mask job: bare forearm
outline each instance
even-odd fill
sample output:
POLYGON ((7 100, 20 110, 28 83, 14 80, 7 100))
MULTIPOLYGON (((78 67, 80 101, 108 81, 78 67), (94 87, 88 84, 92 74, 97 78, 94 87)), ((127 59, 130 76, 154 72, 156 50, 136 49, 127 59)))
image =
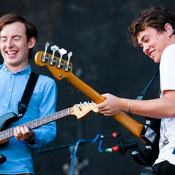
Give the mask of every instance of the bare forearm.
POLYGON ((175 117, 175 91, 168 91, 164 93, 164 97, 151 100, 131 100, 123 98, 119 98, 111 94, 106 94, 102 95, 107 99, 105 101, 97 105, 97 107, 101 113, 102 113, 106 116, 112 116, 122 111, 129 112, 138 115, 145 116, 153 118, 164 118, 175 117))
POLYGON ((175 108, 173 104, 165 97, 164 98, 160 98, 152 100, 131 100, 130 106, 129 108, 129 112, 134 114, 148 117, 155 118, 164 118, 175 117, 175 112, 174 108, 175 108))

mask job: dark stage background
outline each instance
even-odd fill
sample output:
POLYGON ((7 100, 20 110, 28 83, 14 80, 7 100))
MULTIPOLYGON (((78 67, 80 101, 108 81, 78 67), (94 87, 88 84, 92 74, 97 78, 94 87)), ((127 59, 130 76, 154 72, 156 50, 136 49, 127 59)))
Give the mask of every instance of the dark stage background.
MULTIPOLYGON (((1 0, 0 9, 0 15, 10 12, 14 12, 27 17, 36 25, 39 31, 39 38, 36 46, 34 50, 34 54, 39 51, 43 51, 46 42, 60 47, 73 52, 71 60, 73 67, 73 73, 79 78, 101 94, 109 92, 120 97, 135 98, 156 72, 158 65, 154 64, 152 60, 144 56, 141 49, 136 49, 127 42, 127 28, 136 17, 141 10, 148 8, 153 5, 165 5, 171 9, 175 9, 175 0, 132 0, 134 1, 126 0, 121 1, 117 0, 63 0, 1 0)), ((112 134, 112 132, 121 132, 121 137, 113 139, 107 139, 103 141, 102 148, 110 147, 115 145, 122 139, 126 142, 138 141, 139 149, 144 149, 144 144, 115 120, 111 117, 105 117, 100 114, 94 114, 92 113, 82 120, 77 120, 75 116, 70 116, 57 121, 57 135, 55 139, 48 147, 57 147, 66 144, 74 143, 80 139, 93 139, 99 133, 106 135, 112 134)), ((85 144, 79 147, 77 152, 79 171, 79 175, 140 175, 143 169, 143 167, 134 162, 131 155, 131 151, 126 152, 124 156, 120 152, 106 153, 102 153, 98 151, 98 142, 91 144, 85 144)), ((69 166, 71 161, 69 148, 57 149, 51 152, 41 153, 35 152, 34 166, 35 166, 36 175, 66 175, 65 170, 64 172, 62 167, 69 166)), ((55 79, 58 89, 58 95, 57 110, 64 109, 80 102, 88 101, 89 99, 64 79, 60 81, 55 78, 46 67, 41 67, 36 65, 33 58, 31 62, 32 67, 35 72, 47 75, 55 79)), ((147 99, 157 97, 159 91, 158 80, 156 80, 146 97, 147 99)), ((132 115, 135 120, 144 123, 144 118, 132 115)), ((52 53, 50 49, 47 52, 52 53)), ((1 56, 1 63, 3 62, 1 56)))

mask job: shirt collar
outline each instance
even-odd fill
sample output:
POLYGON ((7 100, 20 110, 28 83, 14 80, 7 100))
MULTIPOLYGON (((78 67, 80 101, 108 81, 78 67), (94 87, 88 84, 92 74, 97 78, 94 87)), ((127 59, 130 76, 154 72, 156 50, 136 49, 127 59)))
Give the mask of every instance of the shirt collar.
POLYGON ((26 74, 31 72, 31 66, 29 63, 28 67, 25 68, 16 72, 17 73, 11 73, 11 71, 7 68, 5 64, 3 62, 2 66, 2 70, 6 71, 7 73, 7 71, 11 74, 15 75, 19 75, 26 74))

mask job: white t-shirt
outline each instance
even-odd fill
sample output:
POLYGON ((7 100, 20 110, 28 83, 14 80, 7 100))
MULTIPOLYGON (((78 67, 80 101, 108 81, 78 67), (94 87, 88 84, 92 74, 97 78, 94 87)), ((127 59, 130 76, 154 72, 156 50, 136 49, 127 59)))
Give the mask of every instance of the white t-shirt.
MULTIPOLYGON (((165 118, 161 119, 160 134, 159 148, 160 150, 158 158, 155 162, 155 164, 166 160, 175 165, 175 115, 174 118, 165 118)), ((162 55, 160 65, 160 80, 161 98, 163 95, 163 91, 166 90, 175 90, 175 44, 172 44, 165 49, 162 55)))

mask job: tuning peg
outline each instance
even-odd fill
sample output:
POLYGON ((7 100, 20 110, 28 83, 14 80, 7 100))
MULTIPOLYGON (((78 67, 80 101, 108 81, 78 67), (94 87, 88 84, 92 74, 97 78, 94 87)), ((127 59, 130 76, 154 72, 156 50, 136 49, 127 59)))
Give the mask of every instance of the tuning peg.
POLYGON ((67 51, 63 48, 61 49, 58 50, 58 51, 60 55, 60 59, 59 59, 57 67, 60 68, 61 68, 61 63, 63 55, 67 53, 67 51))
POLYGON ((80 102, 79 107, 78 107, 80 111, 82 111, 81 106, 82 108, 82 102, 80 102))
POLYGON ((89 103, 86 102, 84 102, 83 105, 85 106, 89 103))
POLYGON ((45 53, 44 51, 45 55, 47 53, 47 49, 48 49, 49 44, 48 41, 45 45, 45 53))
POLYGON ((73 54, 74 53, 70 52, 68 54, 68 60, 65 66, 65 71, 68 71, 70 67, 69 68, 70 58, 73 54))
POLYGON ((73 54, 72 52, 69 52, 68 55, 67 68, 68 68, 70 60, 70 59, 73 54))
POLYGON ((92 102, 87 101, 89 102, 87 102, 90 107, 91 103, 92 102))
POLYGON ((55 52, 60 49, 59 48, 59 47, 55 45, 53 46, 51 46, 51 50, 54 52, 55 52))
POLYGON ((70 58, 73 54, 74 53, 70 52, 68 54, 68 61, 67 63, 69 66, 70 58))
POLYGON ((51 58, 49 60, 49 64, 52 65, 53 65, 54 61, 54 57, 55 53, 59 48, 58 46, 54 45, 55 46, 51 46, 51 49, 53 53, 52 54, 51 58))
POLYGON ((58 50, 58 51, 60 54, 60 59, 62 59, 63 55, 64 55, 68 52, 63 48, 61 49, 58 50))
POLYGON ((52 53, 53 57, 54 57, 56 51, 59 50, 59 47, 55 45, 53 46, 51 46, 51 50, 53 51, 53 55, 52 53))
POLYGON ((49 45, 48 41, 45 45, 45 48, 48 48, 49 45))
POLYGON ((49 45, 48 41, 45 45, 44 57, 43 55, 42 60, 44 63, 46 56, 47 50, 49 45))

